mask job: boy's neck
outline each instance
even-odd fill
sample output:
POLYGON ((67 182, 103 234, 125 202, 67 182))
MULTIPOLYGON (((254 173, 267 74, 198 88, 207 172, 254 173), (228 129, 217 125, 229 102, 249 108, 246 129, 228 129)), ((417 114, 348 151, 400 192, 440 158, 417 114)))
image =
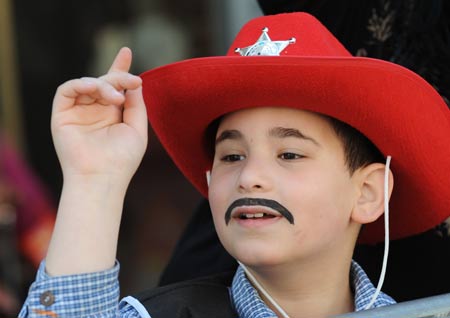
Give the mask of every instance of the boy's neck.
MULTIPOLYGON (((354 296, 350 287, 350 265, 351 259, 336 261, 336 259, 330 262, 318 261, 311 261, 300 263, 280 265, 268 268, 264 268, 250 269, 258 281, 291 318, 316 318, 327 317, 348 312, 354 311, 354 296)), ((264 296, 260 293, 261 297, 268 306, 281 317, 276 310, 264 296)))

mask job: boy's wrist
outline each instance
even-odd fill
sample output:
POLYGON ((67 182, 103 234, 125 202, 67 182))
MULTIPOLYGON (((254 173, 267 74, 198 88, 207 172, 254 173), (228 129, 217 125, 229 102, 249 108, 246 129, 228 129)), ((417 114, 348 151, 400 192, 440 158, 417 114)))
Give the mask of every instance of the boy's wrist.
POLYGON ((49 274, 53 276, 77 274, 104 270, 112 267, 116 258, 116 252, 119 229, 125 195, 128 184, 113 175, 66 175, 59 204, 57 220, 47 255, 47 269, 49 274), (61 259, 61 255, 66 256, 61 259))
POLYGON ((122 176, 118 176, 113 174, 64 174, 63 179, 63 189, 72 189, 77 192, 82 191, 88 191, 86 192, 94 191, 98 194, 111 195, 118 196, 116 195, 121 195, 125 196, 128 186, 131 180, 122 176))

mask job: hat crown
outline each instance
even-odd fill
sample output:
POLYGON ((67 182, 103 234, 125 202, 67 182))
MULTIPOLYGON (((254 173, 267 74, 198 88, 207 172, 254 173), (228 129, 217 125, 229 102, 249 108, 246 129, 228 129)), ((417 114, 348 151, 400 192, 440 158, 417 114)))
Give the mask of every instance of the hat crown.
POLYGON ((352 56, 346 49, 321 22, 311 15, 303 12, 292 13, 258 17, 245 24, 237 35, 227 54, 229 56, 269 56, 310 56, 347 57, 352 56), (276 49, 281 49, 278 53, 276 49))

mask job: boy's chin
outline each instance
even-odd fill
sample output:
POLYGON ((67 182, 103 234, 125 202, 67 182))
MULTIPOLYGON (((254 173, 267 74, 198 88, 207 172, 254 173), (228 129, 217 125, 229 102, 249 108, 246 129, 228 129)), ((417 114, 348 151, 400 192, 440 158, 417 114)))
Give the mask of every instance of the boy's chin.
POLYGON ((281 254, 276 252, 273 250, 268 248, 264 250, 258 249, 242 249, 238 248, 238 249, 230 253, 239 261, 245 265, 249 267, 272 267, 286 262, 287 261, 281 254))

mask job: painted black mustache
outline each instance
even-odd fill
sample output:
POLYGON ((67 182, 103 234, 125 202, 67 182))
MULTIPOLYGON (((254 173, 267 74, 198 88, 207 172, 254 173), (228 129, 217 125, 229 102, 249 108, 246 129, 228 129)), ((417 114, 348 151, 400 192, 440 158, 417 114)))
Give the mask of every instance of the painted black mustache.
POLYGON ((231 219, 231 214, 233 209, 239 206, 265 206, 277 211, 278 212, 289 221, 290 224, 294 224, 294 219, 293 215, 289 211, 289 210, 276 201, 268 199, 258 198, 241 198, 233 202, 228 208, 225 214, 225 221, 227 226, 231 219))

